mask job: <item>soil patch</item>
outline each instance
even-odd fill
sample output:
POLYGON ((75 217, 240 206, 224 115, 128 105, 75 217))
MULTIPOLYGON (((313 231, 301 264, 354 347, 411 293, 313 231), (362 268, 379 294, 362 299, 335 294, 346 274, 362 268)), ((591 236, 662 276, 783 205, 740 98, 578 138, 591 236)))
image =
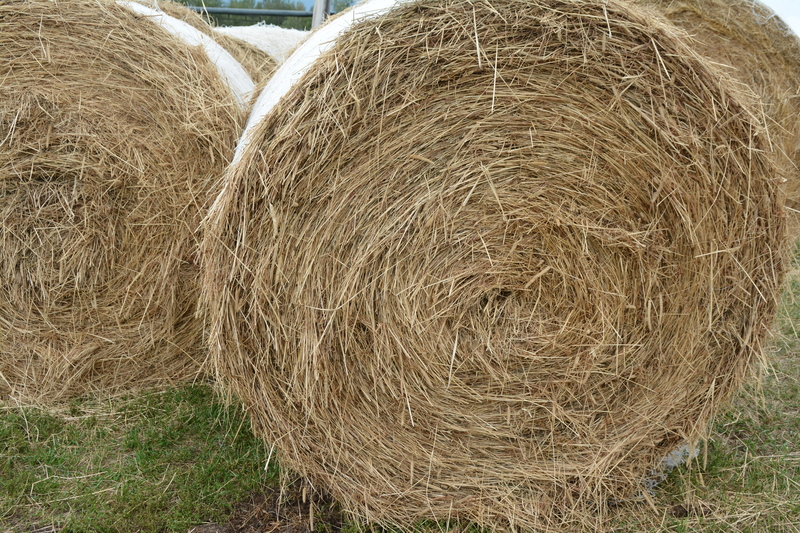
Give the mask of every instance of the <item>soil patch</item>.
POLYGON ((252 493, 248 499, 236 505, 234 513, 226 524, 203 524, 190 529, 188 533, 308 533, 313 532, 335 533, 341 531, 344 520, 344 515, 339 505, 328 495, 315 492, 305 484, 298 482, 282 490, 275 489, 252 493))

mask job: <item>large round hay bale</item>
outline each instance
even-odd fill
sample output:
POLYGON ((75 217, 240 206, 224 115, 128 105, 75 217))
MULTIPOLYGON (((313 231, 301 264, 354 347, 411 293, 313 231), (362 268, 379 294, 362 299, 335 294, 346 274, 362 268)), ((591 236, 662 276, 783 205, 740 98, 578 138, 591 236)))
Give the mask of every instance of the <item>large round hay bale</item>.
POLYGON ((211 355, 222 384, 245 404, 257 432, 273 445, 283 463, 330 492, 359 517, 409 528, 416 519, 468 519, 490 528, 595 529, 608 503, 640 494, 642 478, 682 441, 695 442, 760 356, 782 274, 783 202, 764 130, 737 93, 667 25, 627 3, 614 0, 497 0, 490 3, 430 0, 401 3, 378 0, 360 5, 312 34, 274 75, 260 98, 222 190, 207 216, 202 250, 204 307, 210 314, 211 355))
POLYGON ((0 395, 51 400, 99 389, 106 393, 193 378, 205 358, 201 322, 195 316, 198 287, 197 230, 205 206, 232 154, 246 116, 246 93, 235 94, 203 46, 190 46, 149 18, 113 1, 73 0, 66 2, 34 0, 0 3, 0 211, 2 246, 0 253, 0 395))
POLYGON ((800 209, 800 40, 772 10, 757 0, 633 0, 638 4, 646 6, 684 30, 693 38, 695 48, 730 72, 738 80, 746 84, 762 98, 763 108, 755 111, 766 115, 771 138, 771 147, 779 154, 778 167, 786 181, 787 201, 793 221, 792 234, 800 232, 800 221, 796 220, 800 209))
POLYGON ((265 83, 272 74, 275 69, 285 58, 278 55, 269 53, 269 51, 255 45, 247 39, 241 38, 236 33, 220 32, 198 13, 172 0, 135 0, 141 3, 155 7, 172 17, 187 23, 210 37, 218 43, 236 59, 246 70, 254 82, 258 85, 265 83))

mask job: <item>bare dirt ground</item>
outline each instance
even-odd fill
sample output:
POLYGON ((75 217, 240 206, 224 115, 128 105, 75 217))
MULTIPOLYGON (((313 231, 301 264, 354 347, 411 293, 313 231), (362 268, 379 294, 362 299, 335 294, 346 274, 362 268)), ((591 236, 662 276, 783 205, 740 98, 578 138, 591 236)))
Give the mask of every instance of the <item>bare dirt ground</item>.
POLYGON ((299 482, 282 491, 275 489, 251 494, 248 499, 236 505, 233 515, 226 524, 211 523, 199 525, 190 529, 189 533, 338 533, 344 523, 344 517, 339 505, 323 494, 313 493, 299 482))

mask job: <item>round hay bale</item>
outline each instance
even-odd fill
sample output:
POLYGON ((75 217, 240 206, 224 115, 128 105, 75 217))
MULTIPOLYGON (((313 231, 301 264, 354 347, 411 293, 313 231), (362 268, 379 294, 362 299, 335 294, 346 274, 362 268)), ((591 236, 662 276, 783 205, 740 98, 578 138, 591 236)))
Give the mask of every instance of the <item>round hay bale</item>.
MULTIPOLYGON (((247 71, 256 85, 260 88, 268 81, 279 64, 283 59, 272 55, 249 42, 245 40, 230 36, 223 35, 218 33, 212 29, 213 38, 226 50, 230 52, 236 59, 247 71)), ((258 90, 254 92, 258 94, 258 90)))
POLYGON ((188 46, 151 20, 111 1, 83 0, 60 2, 33 0, 0 3, 0 214, 2 238, 0 257, 0 394, 46 401, 97 390, 109 394, 148 385, 159 385, 195 378, 205 357, 201 322, 195 315, 198 287, 197 230, 205 205, 232 156, 246 113, 201 46, 188 46))
POLYGON ((787 181, 785 186, 792 222, 792 234, 800 234, 800 221, 797 216, 800 211, 800 40, 772 10, 757 0, 633 0, 638 4, 649 8, 684 30, 694 39, 695 49, 721 65, 738 80, 747 85, 762 98, 763 108, 756 111, 767 115, 772 147, 779 154, 778 165, 782 175, 787 181))
POLYGON ((608 503, 639 495, 646 474, 683 440, 694 443, 759 358, 783 273, 784 205, 765 133, 729 83, 719 76, 670 27, 630 4, 612 0, 497 0, 490 3, 426 0, 397 4, 379 1, 362 4, 313 33, 276 73, 261 96, 221 192, 206 218, 202 248, 204 309, 209 312, 211 357, 223 386, 242 401, 257 433, 274 445, 280 460, 366 519, 408 528, 418 519, 468 519, 488 528, 597 529, 608 503))
POLYGON ((245 69, 257 86, 266 83, 279 63, 286 58, 279 58, 245 39, 223 32, 219 32, 205 19, 201 15, 179 3, 169 0, 136 0, 143 4, 155 7, 170 16, 187 23, 212 38, 234 57, 245 69))
POLYGON ((279 64, 286 60, 294 49, 306 38, 309 32, 301 30, 284 28, 273 25, 258 24, 249 26, 219 27, 214 30, 220 34, 245 42, 267 54, 279 64))

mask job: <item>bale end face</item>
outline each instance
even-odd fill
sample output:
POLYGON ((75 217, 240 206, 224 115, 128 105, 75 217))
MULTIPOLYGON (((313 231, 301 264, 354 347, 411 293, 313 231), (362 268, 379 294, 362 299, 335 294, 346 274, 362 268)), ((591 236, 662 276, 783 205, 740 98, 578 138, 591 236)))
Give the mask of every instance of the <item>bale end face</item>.
POLYGON ((231 93, 202 49, 185 45, 145 17, 141 17, 111 1, 73 1, 62 3, 35 0, 0 4, 0 216, 3 220, 0 259, 0 312, 3 330, 0 346, 1 393, 44 401, 96 391, 108 394, 152 384, 167 384, 195 377, 204 358, 201 323, 195 316, 198 287, 197 230, 205 203, 232 154, 244 118, 231 93))
POLYGON ((591 529, 601 522, 608 502, 638 495, 643 477, 684 439, 695 441, 760 356, 782 276, 783 206, 762 129, 725 83, 666 26, 620 2, 542 0, 480 4, 431 0, 410 2, 347 30, 255 130, 240 162, 228 171, 225 187, 207 219, 203 247, 205 304, 210 313, 212 356, 220 379, 246 406, 257 432, 276 447, 283 462, 334 494, 359 516, 407 528, 420 519, 468 519, 490 528, 591 529))

